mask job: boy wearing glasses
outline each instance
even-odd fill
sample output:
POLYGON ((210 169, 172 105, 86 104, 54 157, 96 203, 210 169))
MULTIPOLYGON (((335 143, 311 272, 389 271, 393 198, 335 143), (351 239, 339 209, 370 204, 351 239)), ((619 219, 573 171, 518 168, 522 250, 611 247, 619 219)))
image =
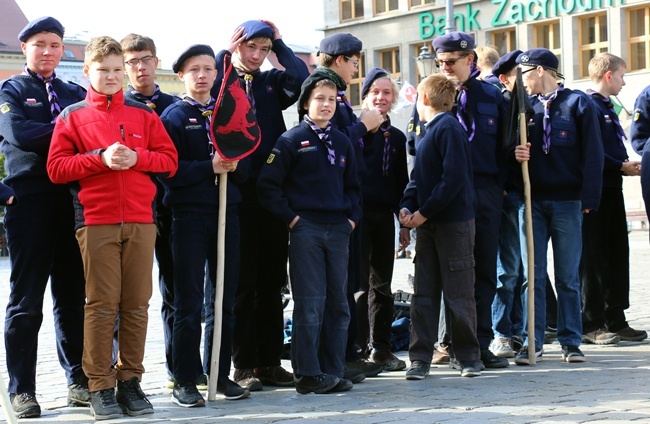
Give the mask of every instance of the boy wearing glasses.
MULTIPOLYGON (((491 307, 496 291, 496 269, 500 222, 503 202, 503 194, 505 174, 505 152, 502 145, 506 112, 506 104, 500 90, 493 85, 477 79, 481 72, 476 65, 475 43, 472 36, 463 32, 451 32, 435 39, 433 45, 437 58, 436 63, 443 74, 457 84, 456 102, 452 111, 467 134, 470 145, 474 184, 476 216, 475 220, 476 234, 474 253, 476 263, 475 268, 475 292, 477 323, 477 334, 481 349, 481 359, 486 368, 503 368, 509 365, 508 360, 494 355, 489 349, 493 337, 491 307)), ((450 365, 455 368, 457 364, 451 359, 450 365)))

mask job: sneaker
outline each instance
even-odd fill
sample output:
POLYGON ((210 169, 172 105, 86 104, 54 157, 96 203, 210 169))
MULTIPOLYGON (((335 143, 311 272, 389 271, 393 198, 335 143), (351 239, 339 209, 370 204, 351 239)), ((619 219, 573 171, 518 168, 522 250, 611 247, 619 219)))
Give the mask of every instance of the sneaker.
POLYGON ((295 383, 294 382, 293 373, 285 370, 282 366, 278 365, 269 367, 255 368, 254 374, 263 385, 282 387, 293 387, 295 383))
POLYGON ((557 339, 557 327, 554 325, 548 325, 545 327, 544 338, 544 343, 547 344, 551 344, 553 340, 557 339))
POLYGON ((585 356, 579 348, 578 346, 570 345, 562 346, 562 359, 569 363, 574 363, 585 362, 586 360, 585 356))
MULTIPOLYGON (((463 367, 463 363, 459 361, 454 357, 451 357, 449 363, 449 368, 457 370, 462 371, 463 367)), ((476 361, 479 362, 479 366, 481 371, 485 370, 485 366, 483 362, 481 361, 476 361)))
POLYGON ((182 407, 200 407, 205 406, 205 400, 198 390, 195 383, 184 383, 176 382, 172 394, 172 402, 182 407))
POLYGON ((351 368, 346 366, 344 370, 344 373, 343 378, 349 380, 354 384, 357 384, 362 382, 366 379, 366 375, 359 369, 355 368, 351 368))
POLYGON ((621 341, 640 341, 645 340, 648 336, 647 332, 642 330, 635 330, 628 326, 615 332, 619 336, 621 341))
POLYGON ((353 385, 352 381, 349 380, 344 378, 340 378, 338 383, 331 389, 330 388, 329 393, 338 392, 348 391, 352 389, 353 385))
POLYGON ((336 386, 339 382, 340 378, 329 374, 322 374, 314 376, 301 376, 294 373, 294 378, 296 391, 300 394, 307 394, 312 393, 319 394, 323 394, 328 392, 336 386))
POLYGON ((208 380, 208 375, 206 374, 201 374, 197 379, 195 383, 197 387, 197 390, 202 391, 208 390, 209 381, 208 380))
POLYGON ((450 360, 449 352, 447 347, 440 344, 436 344, 433 353, 432 364, 448 364, 450 360))
POLYGON ((383 369, 383 365, 372 362, 366 361, 360 359, 353 361, 349 361, 345 363, 346 368, 354 368, 358 369, 365 374, 366 377, 373 377, 378 375, 383 369))
POLYGON ((175 380, 173 376, 169 374, 168 374, 164 385, 163 386, 164 388, 173 389, 175 385, 175 380))
POLYGON ((618 334, 607 331, 605 328, 601 328, 587 333, 582 336, 582 342, 585 343, 600 345, 616 344, 620 341, 620 337, 618 334))
POLYGON ((460 362, 461 368, 461 377, 471 377, 480 376, 482 367, 482 361, 474 361, 470 362, 460 362))
POLYGON ((120 418, 124 415, 122 409, 116 400, 114 387, 102 390, 91 392, 91 400, 90 411, 96 420, 103 420, 120 418))
POLYGON ((491 352, 495 355, 499 357, 506 358, 513 358, 515 355, 515 353, 511 346, 512 342, 511 338, 507 337, 495 337, 491 344, 489 348, 491 352))
POLYGON ((87 379, 76 383, 74 383, 68 386, 67 405, 71 407, 78 406, 89 406, 91 402, 90 392, 89 389, 87 379))
POLYGON ((481 360, 486 368, 493 369, 497 369, 509 367, 509 363, 507 359, 502 357, 496 356, 493 352, 488 349, 484 349, 486 350, 481 350, 481 360))
POLYGON ((217 392, 224 395, 226 400, 237 400, 249 397, 250 395, 250 390, 239 385, 227 377, 222 377, 217 382, 217 392))
POLYGON ((151 404, 141 389, 139 380, 136 376, 127 381, 118 381, 116 399, 122 410, 130 416, 136 416, 153 413, 154 411, 151 404))
POLYGON ((418 360, 412 360, 411 365, 407 371, 405 376, 407 380, 422 380, 429 374, 430 370, 430 365, 424 361, 418 360))
POLYGON ((41 413, 41 409, 33 392, 26 393, 10 393, 10 399, 11 405, 17 418, 31 418, 40 417, 41 413))
POLYGON ((522 336, 518 335, 514 335, 511 339, 512 344, 512 348, 514 352, 519 352, 522 348, 524 343, 524 339, 522 336))
MULTIPOLYGON (((515 357, 514 361, 516 365, 529 365, 530 363, 528 353, 528 346, 522 346, 522 347, 515 357)), ((536 349, 535 354, 535 358, 536 362, 542 362, 543 349, 536 349)))
POLYGON ((371 353, 370 358, 371 362, 377 363, 382 365, 384 371, 400 371, 405 369, 406 365, 405 361, 401 360, 389 351, 380 351, 373 349, 371 353))
POLYGON ((252 392, 255 391, 263 391, 263 384, 260 379, 256 375, 254 369, 235 369, 234 376, 234 381, 240 386, 247 389, 252 392))

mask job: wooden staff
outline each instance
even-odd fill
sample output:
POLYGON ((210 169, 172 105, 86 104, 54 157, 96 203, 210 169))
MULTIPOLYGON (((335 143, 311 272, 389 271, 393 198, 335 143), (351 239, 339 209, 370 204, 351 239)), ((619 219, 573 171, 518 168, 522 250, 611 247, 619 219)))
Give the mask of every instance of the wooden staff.
POLYGON ((0 400, 2 401, 2 405, 6 421, 9 424, 17 424, 17 419, 13 410, 5 384, 2 376, 0 374, 0 400))

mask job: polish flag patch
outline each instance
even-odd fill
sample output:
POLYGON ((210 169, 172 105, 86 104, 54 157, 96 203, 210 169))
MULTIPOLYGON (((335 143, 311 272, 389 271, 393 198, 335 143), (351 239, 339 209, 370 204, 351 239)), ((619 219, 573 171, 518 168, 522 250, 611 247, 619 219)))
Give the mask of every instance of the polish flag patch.
POLYGON ((35 103, 37 102, 36 99, 32 98, 27 98, 26 101, 28 104, 31 103, 35 103))
POLYGON ((310 142, 308 141, 302 141, 301 144, 302 147, 306 147, 310 145, 310 142))
POLYGON ((189 118, 189 122, 194 124, 198 122, 196 118, 189 118))

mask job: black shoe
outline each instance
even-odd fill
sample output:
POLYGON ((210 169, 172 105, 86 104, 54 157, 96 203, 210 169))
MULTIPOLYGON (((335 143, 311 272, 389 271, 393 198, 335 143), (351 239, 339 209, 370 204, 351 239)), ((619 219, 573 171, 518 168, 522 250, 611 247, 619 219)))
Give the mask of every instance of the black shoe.
POLYGON ((87 379, 74 383, 68 386, 67 404, 69 407, 80 406, 89 406, 91 402, 91 398, 89 389, 87 379))
MULTIPOLYGON (((482 361, 473 361, 469 362, 460 362, 461 377, 475 377, 481 375, 482 365, 483 365, 482 361)), ((500 358, 503 359, 505 358, 500 358)))
POLYGON ((200 407, 205 406, 205 400, 199 392, 195 383, 182 383, 176 382, 172 394, 172 401, 178 405, 184 407, 200 407))
POLYGON ((370 360, 375 363, 382 365, 384 371, 400 371, 406 369, 406 363, 398 358, 388 350, 381 351, 373 349, 370 355, 370 360))
POLYGON ((366 376, 361 370, 357 368, 346 367, 345 366, 343 379, 349 380, 354 384, 355 384, 363 382, 366 378, 366 376))
POLYGON ((645 340, 648 336, 646 331, 642 330, 636 330, 628 326, 615 332, 619 336, 621 341, 640 341, 645 340))
POLYGON ((124 412, 131 416, 136 416, 153 413, 154 411, 151 404, 141 389, 139 381, 137 377, 133 377, 128 381, 118 381, 116 399, 124 412))
POLYGON ((115 393, 115 389, 111 388, 97 391, 91 392, 91 400, 90 411, 96 420, 103 420, 121 418, 123 415, 122 409, 116 401, 115 393))
POLYGON ((376 376, 383 371, 383 365, 372 362, 361 360, 363 359, 359 359, 354 361, 347 361, 345 364, 346 368, 354 368, 358 369, 365 374, 366 377, 372 377, 376 376))
POLYGON ((224 395, 225 399, 230 400, 236 400, 245 398, 251 395, 249 389, 240 386, 236 383, 227 377, 222 377, 217 382, 217 392, 224 395))
POLYGON ((574 363, 585 362, 586 360, 585 356, 579 348, 578 346, 572 345, 564 345, 561 350, 562 354, 562 359, 569 363, 574 363))
MULTIPOLYGON (((530 363, 529 355, 528 351, 529 347, 527 346, 523 346, 516 356, 514 361, 516 365, 529 365, 530 363)), ((542 362, 543 358, 543 349, 535 350, 535 363, 542 362)))
POLYGON ((494 369, 505 368, 509 366, 509 361, 505 358, 497 356, 488 349, 481 351, 481 360, 485 368, 494 369))
POLYGON ((342 392, 351 390, 353 387, 353 382, 345 378, 340 378, 338 383, 331 389, 329 391, 330 393, 335 392, 342 392))
POLYGON ((413 360, 410 366, 405 375, 407 380, 421 380, 425 378, 429 373, 430 369, 430 365, 424 361, 418 360, 413 360))
MULTIPOLYGON (((463 363, 458 361, 455 357, 450 357, 449 363, 449 367, 453 369, 458 370, 462 372, 463 368, 463 363)), ((476 361, 480 363, 479 364, 480 371, 481 371, 485 370, 485 366, 482 361, 476 361)))
POLYGON ((293 374, 287 371, 279 365, 275 366, 258 368, 254 368, 254 374, 264 386, 293 387, 295 383, 294 382, 293 374))
POLYGON ((41 409, 33 392, 26 393, 10 393, 10 401, 17 418, 31 418, 40 417, 41 413, 41 409))
POLYGON ((301 376, 294 374, 294 376, 296 391, 300 394, 309 394, 307 393, 323 394, 328 392, 338 384, 340 380, 338 377, 328 374, 322 374, 314 376, 301 376))

